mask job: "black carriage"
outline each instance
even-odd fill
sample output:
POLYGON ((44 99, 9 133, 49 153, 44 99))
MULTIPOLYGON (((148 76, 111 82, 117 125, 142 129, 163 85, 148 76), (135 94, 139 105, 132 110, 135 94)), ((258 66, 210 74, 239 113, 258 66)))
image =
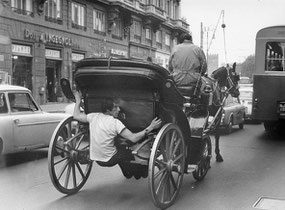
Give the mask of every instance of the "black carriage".
MULTIPOLYGON (((159 117, 163 122, 161 128, 150 134, 137 144, 133 144, 118 136, 117 140, 121 146, 131 149, 135 157, 129 164, 140 164, 148 166, 148 183, 151 196, 155 205, 160 208, 166 208, 173 204, 180 190, 184 174, 192 173, 196 180, 202 180, 210 167, 210 162, 212 150, 210 138, 208 134, 208 101, 211 90, 205 92, 204 97, 199 95, 199 104, 192 102, 195 97, 191 98, 181 93, 186 92, 192 96, 196 94, 195 87, 181 87, 179 91, 167 70, 153 63, 128 59, 98 58, 81 60, 77 65, 75 75, 75 83, 82 92, 84 97, 82 106, 85 113, 101 112, 100 102, 107 97, 120 98, 120 105, 121 113, 119 118, 131 131, 136 132, 144 129, 154 117, 159 117), (188 165, 197 166, 189 171, 188 165)), ((87 124, 83 124, 70 117, 60 123, 53 134, 49 147, 48 162, 51 179, 56 189, 65 194, 73 194, 80 190, 88 179, 92 166, 92 161, 87 159, 83 152, 89 149, 89 129, 87 124)), ((63 80, 63 89, 68 98, 73 99, 71 91, 65 88, 67 80, 63 80)))

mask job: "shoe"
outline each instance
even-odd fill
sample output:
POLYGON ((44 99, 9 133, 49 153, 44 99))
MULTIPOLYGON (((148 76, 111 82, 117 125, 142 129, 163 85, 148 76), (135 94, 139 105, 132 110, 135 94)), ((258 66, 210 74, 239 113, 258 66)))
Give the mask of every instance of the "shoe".
POLYGON ((189 164, 187 169, 187 173, 189 174, 192 173, 198 169, 198 165, 194 164, 189 164))

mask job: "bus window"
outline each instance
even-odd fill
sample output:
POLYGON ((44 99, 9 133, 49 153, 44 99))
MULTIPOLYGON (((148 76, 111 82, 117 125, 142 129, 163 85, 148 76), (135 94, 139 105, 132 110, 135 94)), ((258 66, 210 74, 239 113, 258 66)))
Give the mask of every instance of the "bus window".
POLYGON ((266 58, 265 67, 265 71, 283 71, 285 70, 284 65, 285 64, 284 62, 285 42, 267 42, 266 45, 266 55, 265 53, 266 58))

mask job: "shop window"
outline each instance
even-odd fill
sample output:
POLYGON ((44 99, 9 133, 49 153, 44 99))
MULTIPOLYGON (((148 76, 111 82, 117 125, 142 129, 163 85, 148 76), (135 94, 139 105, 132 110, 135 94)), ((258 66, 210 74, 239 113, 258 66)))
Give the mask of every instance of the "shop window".
POLYGON ((105 29, 106 19, 105 13, 101 11, 94 9, 93 12, 93 28, 95 32, 101 32, 105 33, 105 29))
POLYGON ((72 27, 78 29, 84 30, 85 31, 87 30, 86 25, 85 19, 86 17, 86 8, 85 6, 75 2, 72 2, 71 6, 72 8, 72 27))
POLYGON ((62 24, 62 0, 47 0, 44 5, 45 20, 46 19, 48 21, 55 22, 61 24, 62 24))
POLYGON ((30 57, 20 56, 14 55, 12 58, 12 66, 13 70, 12 75, 12 84, 25 87, 31 90, 32 90, 32 58, 30 57))
POLYGON ((63 99, 63 95, 60 87, 61 69, 61 61, 47 59, 46 62, 46 69, 47 89, 46 87, 47 93, 47 101, 52 102, 59 102, 63 99))
POLYGON ((33 9, 33 5, 32 0, 11 0, 11 8, 13 12, 24 15, 34 16, 33 9))

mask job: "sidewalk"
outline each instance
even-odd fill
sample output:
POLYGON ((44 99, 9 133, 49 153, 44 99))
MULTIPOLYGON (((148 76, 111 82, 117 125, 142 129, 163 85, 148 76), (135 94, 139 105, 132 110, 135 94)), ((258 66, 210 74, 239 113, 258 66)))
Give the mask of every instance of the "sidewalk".
POLYGON ((55 113, 64 113, 64 108, 71 103, 65 103, 53 102, 49 102, 47 103, 39 106, 41 107, 43 111, 55 113))

